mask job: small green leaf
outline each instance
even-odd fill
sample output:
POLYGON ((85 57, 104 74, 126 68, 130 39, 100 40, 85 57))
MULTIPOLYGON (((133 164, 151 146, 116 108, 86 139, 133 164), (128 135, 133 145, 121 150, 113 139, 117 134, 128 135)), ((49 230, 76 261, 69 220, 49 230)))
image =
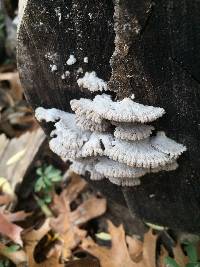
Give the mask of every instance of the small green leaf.
POLYGON ((45 215, 47 217, 52 217, 53 215, 51 211, 44 201, 38 197, 36 196, 34 196, 36 201, 37 201, 38 206, 40 207, 42 211, 45 215))
POLYGON ((49 204, 50 203, 52 202, 52 197, 49 195, 45 195, 43 199, 45 203, 49 204))
POLYGON ((36 171, 36 174, 40 176, 41 176, 43 172, 42 173, 42 168, 38 168, 36 171))
POLYGON ((53 168, 52 164, 51 166, 50 164, 49 166, 45 168, 44 173, 46 175, 50 174, 52 172, 53 168))
POLYGON ((53 182, 60 182, 62 180, 62 176, 59 174, 55 175, 51 178, 52 183, 53 182))
POLYGON ((51 193, 54 189, 54 184, 61 181, 62 179, 61 171, 60 170, 55 168, 53 165, 49 165, 49 166, 44 165, 36 170, 36 172, 39 177, 34 186, 35 192, 40 192, 40 196, 44 203, 48 204, 52 201, 50 192, 51 193))
POLYGON ((36 182, 34 188, 35 192, 40 192, 44 187, 45 189, 45 184, 42 178, 39 178, 36 182))
POLYGON ((12 245, 7 248, 6 249, 7 254, 8 253, 12 253, 17 251, 21 248, 20 247, 19 245, 12 245))
POLYGON ((52 187, 52 183, 48 176, 43 176, 44 183, 48 186, 46 187, 52 187))
POLYGON ((198 257, 197 252, 196 245, 191 243, 188 243, 185 247, 186 252, 189 259, 190 264, 191 263, 195 263, 198 262, 198 257))
POLYGON ((47 175, 49 178, 58 177, 60 178, 61 176, 61 171, 56 169, 52 169, 51 172, 50 171, 47 175))
POLYGON ((180 267, 173 258, 169 257, 166 257, 164 260, 164 262, 166 266, 167 267, 180 267))

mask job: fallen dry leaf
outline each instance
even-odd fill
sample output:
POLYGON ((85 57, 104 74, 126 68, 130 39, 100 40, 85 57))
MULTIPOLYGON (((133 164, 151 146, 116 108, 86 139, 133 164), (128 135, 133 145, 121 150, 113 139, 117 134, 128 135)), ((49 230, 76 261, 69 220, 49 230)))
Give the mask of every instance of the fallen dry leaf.
POLYGON ((128 248, 129 254, 132 260, 138 262, 140 260, 141 260, 143 248, 143 244, 142 241, 138 240, 137 238, 133 238, 129 236, 126 236, 126 242, 128 246, 128 248))
POLYGON ((11 261, 17 266, 21 266, 21 264, 26 262, 27 260, 26 254, 23 250, 19 250, 14 252, 11 252, 7 246, 1 243, 0 244, 0 255, 4 256, 5 257, 11 261))
POLYGON ((15 101, 18 101, 22 99, 23 97, 23 90, 20 81, 18 72, 7 72, 5 73, 0 73, 0 81, 8 81, 10 84, 10 94, 15 101))
POLYGON ((8 221, 13 222, 17 222, 25 220, 26 218, 32 214, 31 212, 27 213, 23 211, 13 212, 14 213, 6 212, 5 210, 4 215, 7 219, 8 221))
POLYGON ((137 266, 140 267, 156 267, 156 249, 157 235, 154 235, 152 232, 152 230, 150 230, 144 235, 143 250, 143 255, 142 259, 138 264, 137 266))
POLYGON ((23 150, 19 151, 8 159, 7 163, 6 161, 6 166, 12 165, 13 164, 19 161, 24 155, 26 151, 26 149, 21 149, 23 150))
POLYGON ((25 134, 18 138, 14 138, 10 140, 5 137, 5 135, 0 135, 0 172, 3 177, 5 177, 4 180, 0 179, 0 183, 3 182, 2 186, 0 184, 0 188, 2 188, 3 192, 8 191, 8 185, 10 188, 10 192, 14 191, 17 183, 21 182, 27 170, 31 164, 40 147, 45 139, 45 133, 40 129, 38 129, 33 132, 28 132, 25 134))
POLYGON ((106 210, 106 200, 92 195, 89 199, 85 200, 76 210, 71 212, 71 219, 74 223, 74 224, 79 226, 85 223, 94 218, 101 216, 106 210))
POLYGON ((59 263, 60 254, 60 250, 54 250, 54 253, 48 258, 44 261, 40 263, 38 263, 35 261, 34 254, 35 249, 41 239, 49 232, 51 228, 50 229, 49 219, 46 219, 42 226, 39 229, 35 230, 33 229, 29 231, 26 231, 23 235, 23 239, 25 246, 24 245, 25 248, 24 249, 27 255, 28 260, 28 266, 31 267, 64 267, 64 265, 59 263))
POLYGON ((0 232, 1 234, 6 236, 10 238, 13 242, 18 244, 22 246, 23 245, 21 237, 21 233, 23 229, 15 224, 11 223, 7 218, 1 211, 0 213, 0 232))
POLYGON ((2 132, 6 133, 6 135, 12 138, 15 137, 21 136, 26 130, 32 131, 38 128, 38 125, 33 115, 31 110, 25 101, 20 101, 11 106, 4 109, 1 114, 1 121, 0 128, 2 132))
MULTIPOLYGON (((12 199, 13 201, 15 197, 15 195, 14 190, 12 188, 9 182, 6 178, 2 177, 0 177, 0 192, 5 194, 6 195, 10 196, 12 199)), ((0 148, 1 150, 1 146, 0 148)), ((7 142, 6 143, 7 145, 7 142)))
POLYGON ((14 106, 14 102, 12 98, 8 92, 0 88, 0 112, 6 108, 11 107, 9 106, 14 106))
POLYGON ((13 198, 13 197, 7 194, 5 195, 0 195, 0 205, 7 205, 12 202, 13 198))
POLYGON ((183 253, 182 247, 181 249, 181 244, 179 243, 178 242, 174 248, 173 246, 173 252, 175 261, 176 261, 179 266, 186 266, 186 265, 188 262, 188 257, 184 255, 186 254, 183 253))
POLYGON ((52 209, 57 212, 57 217, 51 219, 51 225, 52 229, 60 235, 60 239, 63 243, 63 247, 62 256, 65 259, 71 257, 71 250, 75 248, 85 237, 87 233, 86 231, 78 228, 83 224, 94 218, 99 216, 103 214, 106 210, 106 200, 98 198, 94 196, 91 196, 81 204, 72 212, 70 205, 81 191, 82 191, 86 184, 81 178, 77 176, 73 176, 71 181, 67 188, 62 192, 60 196, 56 195, 55 194, 52 209))
MULTIPOLYGON (((177 243, 175 247, 172 247, 173 255, 173 257, 177 264, 182 267, 186 266, 188 262, 189 261, 187 256, 185 255, 183 251, 180 243, 177 243)), ((165 258, 169 256, 169 255, 168 251, 163 247, 165 246, 161 246, 161 251, 158 260, 158 266, 161 267, 166 267, 165 260, 165 258)))
POLYGON ((81 247, 85 250, 90 253, 94 256, 98 258, 102 267, 131 267, 135 266, 129 254, 125 239, 125 234, 124 230, 122 226, 116 227, 110 222, 108 222, 108 227, 112 240, 112 244, 111 248, 109 248, 97 245, 94 241, 90 238, 83 240, 81 247))
POLYGON ((157 264, 158 266, 159 267, 166 267, 166 264, 164 262, 166 257, 169 256, 168 252, 163 245, 162 247, 161 245, 161 249, 157 264))
POLYGON ((82 243, 82 248, 90 253, 99 259, 102 267, 156 267, 155 259, 156 247, 156 243, 157 237, 153 235, 151 231, 150 231, 145 235, 144 240, 143 247, 143 251, 141 260, 137 262, 133 261, 133 258, 137 256, 141 253, 141 243, 139 242, 134 243, 130 241, 130 238, 128 238, 129 249, 128 249, 124 230, 122 226, 116 227, 110 222, 108 222, 108 228, 112 238, 112 244, 111 248, 109 248, 97 245, 91 238, 84 239, 82 243))

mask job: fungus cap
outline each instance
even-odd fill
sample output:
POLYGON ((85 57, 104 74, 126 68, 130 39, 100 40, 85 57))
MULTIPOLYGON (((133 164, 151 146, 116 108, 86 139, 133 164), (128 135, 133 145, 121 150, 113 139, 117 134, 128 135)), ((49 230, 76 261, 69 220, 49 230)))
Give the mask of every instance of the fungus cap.
POLYGON ((149 125, 145 125, 126 123, 121 123, 116 127, 114 132, 114 136, 119 139, 126 140, 137 141, 149 137, 154 129, 154 127, 149 125))

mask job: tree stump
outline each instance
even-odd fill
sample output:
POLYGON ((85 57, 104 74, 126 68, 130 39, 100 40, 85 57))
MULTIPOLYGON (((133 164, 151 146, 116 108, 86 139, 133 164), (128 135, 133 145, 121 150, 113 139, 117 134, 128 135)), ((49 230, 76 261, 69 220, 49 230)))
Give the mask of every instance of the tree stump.
MULTIPOLYGON (((69 103, 71 99, 78 99, 82 97, 93 98, 94 94, 85 90, 81 90, 77 83, 77 79, 87 71, 95 71, 99 77, 108 82, 113 96, 117 99, 122 99, 134 94, 138 103, 162 107, 166 110, 166 115, 156 123, 156 128, 165 131, 169 137, 187 146, 187 151, 179 161, 179 168, 173 172, 164 172, 157 174, 149 174, 142 178, 142 184, 137 187, 118 187, 106 181, 91 182, 95 187, 120 204, 128 206, 132 213, 149 222, 193 233, 200 233, 200 192, 198 187, 200 180, 200 150, 199 146, 200 134, 200 83, 199 79, 200 61, 200 47, 199 16, 200 2, 196 0, 189 1, 163 0, 157 1, 143 0, 139 1, 133 0, 68 0, 64 1, 60 0, 51 1, 47 0, 26 0, 21 15, 21 21, 18 32, 18 63, 20 74, 26 97, 33 109, 40 106, 48 108, 54 107, 66 111, 71 112, 69 103), (72 54, 76 56, 77 62, 70 66, 65 63, 72 54), (84 62, 84 57, 88 57, 88 63, 84 62), (127 51, 123 49, 126 45, 127 51)), ((41 124, 44 130, 49 133, 49 125, 41 124)))

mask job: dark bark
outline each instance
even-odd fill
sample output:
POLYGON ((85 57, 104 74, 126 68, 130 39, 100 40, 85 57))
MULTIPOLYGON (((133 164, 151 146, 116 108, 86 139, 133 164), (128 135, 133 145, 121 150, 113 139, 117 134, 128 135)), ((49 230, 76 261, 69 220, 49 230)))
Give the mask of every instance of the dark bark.
MULTIPOLYGON (((168 136, 187 146, 188 150, 181 158, 179 162, 180 166, 175 172, 152 175, 148 175, 142 179, 142 185, 138 187, 120 188, 107 182, 96 182, 95 186, 103 191, 114 200, 123 204, 127 203, 132 213, 137 214, 146 221, 168 226, 177 229, 192 232, 200 232, 200 192, 199 188, 200 176, 200 150, 199 146, 200 134, 200 84, 199 80, 200 64, 200 18, 199 14, 200 4, 199 0, 163 0, 149 1, 123 0, 121 4, 122 13, 121 23, 130 22, 132 26, 131 30, 126 33, 120 33, 129 47, 128 53, 113 59, 110 66, 110 60, 115 48, 114 40, 115 36, 114 27, 114 6, 112 0, 58 0, 54 1, 44 0, 33 0, 28 2, 18 36, 18 61, 21 78, 25 91, 26 97, 34 109, 39 106, 48 107, 56 107, 63 110, 70 111, 69 101, 74 98, 78 99, 82 96, 91 98, 92 94, 82 91, 77 85, 76 81, 80 74, 77 74, 77 68, 82 67, 84 71, 96 71, 98 76, 109 82, 114 95, 120 99, 135 93, 136 101, 141 103, 165 108, 167 114, 155 124, 157 129, 164 130, 168 136), (49 67, 51 63, 45 56, 49 52, 58 55, 55 61, 58 69, 52 73, 49 67), (70 54, 75 54, 78 63, 67 67, 66 62, 70 54), (71 73, 70 78, 62 81, 61 76, 68 69, 71 73), (56 12, 59 6, 62 17, 60 22, 56 12), (87 55, 89 59, 89 64, 84 64, 83 59, 87 55), (114 70, 111 76, 111 66, 114 70)), ((48 125, 42 126, 48 131, 48 125)))

